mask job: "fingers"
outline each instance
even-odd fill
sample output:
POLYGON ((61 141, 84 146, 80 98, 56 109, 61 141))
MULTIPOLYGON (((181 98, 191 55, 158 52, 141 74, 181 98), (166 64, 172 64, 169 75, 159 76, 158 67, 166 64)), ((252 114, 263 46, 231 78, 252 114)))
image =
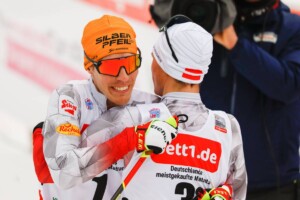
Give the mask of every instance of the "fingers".
POLYGON ((163 121, 156 119, 152 121, 141 125, 136 126, 135 130, 137 135, 137 143, 136 148, 138 152, 141 152, 147 150, 152 150, 155 154, 159 154, 163 153, 166 146, 170 144, 177 136, 178 126, 178 118, 171 117, 166 120, 167 121, 163 121))
POLYGON ((232 25, 226 28, 221 32, 215 34, 214 36, 214 40, 218 43, 223 46, 227 49, 229 50, 233 48, 236 44, 238 39, 238 37, 235 31, 233 26, 232 25))
POLYGON ((199 187, 200 188, 197 188, 196 192, 196 196, 197 200, 210 200, 210 196, 208 192, 203 188, 199 187))
POLYGON ((232 186, 224 185, 223 186, 212 189, 209 193, 211 197, 211 199, 230 200, 232 199, 232 190, 231 192, 230 187, 232 186))

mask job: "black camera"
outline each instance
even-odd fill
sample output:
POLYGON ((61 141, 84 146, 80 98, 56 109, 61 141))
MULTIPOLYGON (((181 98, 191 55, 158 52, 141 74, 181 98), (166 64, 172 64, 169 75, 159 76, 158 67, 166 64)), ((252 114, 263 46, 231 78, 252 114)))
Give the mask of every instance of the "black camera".
POLYGON ((163 26, 166 21, 171 17, 178 14, 182 14, 185 15, 201 26, 206 30, 212 34, 219 32, 233 23, 235 19, 236 15, 236 11, 235 6, 232 0, 155 0, 153 5, 150 6, 150 13, 156 24, 159 27, 163 26))
POLYGON ((262 15, 273 9, 276 4, 280 0, 260 0, 256 1, 244 0, 154 0, 154 4, 150 6, 150 13, 156 24, 160 28, 171 17, 178 14, 182 14, 188 17, 212 34, 219 32, 233 23, 238 14, 238 19, 244 22, 249 21, 254 18, 262 15))

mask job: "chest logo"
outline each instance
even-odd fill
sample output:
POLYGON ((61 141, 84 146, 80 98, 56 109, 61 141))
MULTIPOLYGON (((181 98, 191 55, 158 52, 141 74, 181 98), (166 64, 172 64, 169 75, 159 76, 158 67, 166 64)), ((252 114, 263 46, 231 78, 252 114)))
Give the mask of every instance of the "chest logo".
POLYGON ((86 108, 89 110, 92 110, 93 108, 93 102, 88 98, 86 98, 85 101, 86 108))
POLYGON ((265 33, 260 33, 253 35, 253 40, 256 42, 265 42, 274 43, 274 45, 277 41, 277 34, 276 34, 273 32, 263 32, 265 33))
POLYGON ((173 142, 167 146, 163 154, 152 154, 151 157, 152 160, 157 163, 168 164, 180 165, 193 167, 200 168, 206 170, 210 172, 217 172, 222 152, 221 144, 219 142, 203 138, 183 134, 179 134, 173 142))

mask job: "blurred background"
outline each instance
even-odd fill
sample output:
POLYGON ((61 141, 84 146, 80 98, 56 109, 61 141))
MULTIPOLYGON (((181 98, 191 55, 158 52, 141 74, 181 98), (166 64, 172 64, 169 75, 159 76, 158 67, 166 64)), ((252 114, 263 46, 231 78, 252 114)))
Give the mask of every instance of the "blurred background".
MULTIPOLYGON (((81 36, 83 28, 87 22, 104 14, 111 14, 125 18, 133 27, 137 34, 137 42, 143 54, 143 63, 138 76, 136 87, 149 92, 153 91, 150 68, 152 46, 158 35, 158 30, 151 19, 148 6, 154 2, 150 0, 29 0, 25 1, 9 0, 0 0, 0 131, 0 154, 1 158, 0 167, 0 199, 11 200, 27 199, 31 200, 38 199, 38 184, 33 167, 32 156, 32 129, 39 122, 44 120, 50 92, 59 85, 73 79, 84 79, 88 77, 83 67, 83 52, 81 46, 81 36)), ((282 0, 296 12, 300 13, 300 0, 282 0)))

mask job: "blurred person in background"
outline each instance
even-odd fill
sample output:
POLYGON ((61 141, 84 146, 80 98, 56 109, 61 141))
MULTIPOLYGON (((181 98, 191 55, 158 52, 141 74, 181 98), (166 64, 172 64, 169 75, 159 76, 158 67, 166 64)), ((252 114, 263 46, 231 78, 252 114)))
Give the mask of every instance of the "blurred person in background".
MULTIPOLYGON (((133 89, 141 62, 141 54, 137 46, 135 32, 129 24, 121 18, 109 15, 105 15, 100 18, 90 21, 84 28, 82 39, 82 46, 84 50, 84 67, 91 76, 88 80, 74 80, 54 90, 50 98, 47 115, 44 125, 40 123, 34 130, 34 148, 33 155, 36 173, 41 184, 40 199, 49 200, 76 200, 109 199, 121 181, 121 173, 124 168, 123 154, 127 150, 111 147, 119 147, 119 143, 130 140, 131 150, 135 148, 139 141, 134 127, 125 130, 123 134, 105 143, 87 147, 86 141, 92 141, 84 131, 92 122, 109 109, 118 106, 133 105, 158 101, 160 97, 133 89), (113 163, 114 167, 110 167, 113 163)), ((156 120, 152 124, 164 131, 164 139, 162 133, 144 126, 148 133, 144 139, 154 136, 153 140, 147 140, 144 144, 148 149, 157 148, 163 149, 172 139, 171 134, 176 135, 177 130, 175 125, 156 120)))
POLYGON ((287 6, 278 0, 236 0, 235 2, 238 14, 234 24, 214 35, 214 50, 209 72, 206 76, 201 87, 201 95, 204 103, 211 109, 219 109, 233 114, 240 123, 242 133, 248 179, 248 189, 247 200, 274 200, 278 199, 293 200, 299 200, 299 163, 300 109, 300 17, 292 14, 287 6))

